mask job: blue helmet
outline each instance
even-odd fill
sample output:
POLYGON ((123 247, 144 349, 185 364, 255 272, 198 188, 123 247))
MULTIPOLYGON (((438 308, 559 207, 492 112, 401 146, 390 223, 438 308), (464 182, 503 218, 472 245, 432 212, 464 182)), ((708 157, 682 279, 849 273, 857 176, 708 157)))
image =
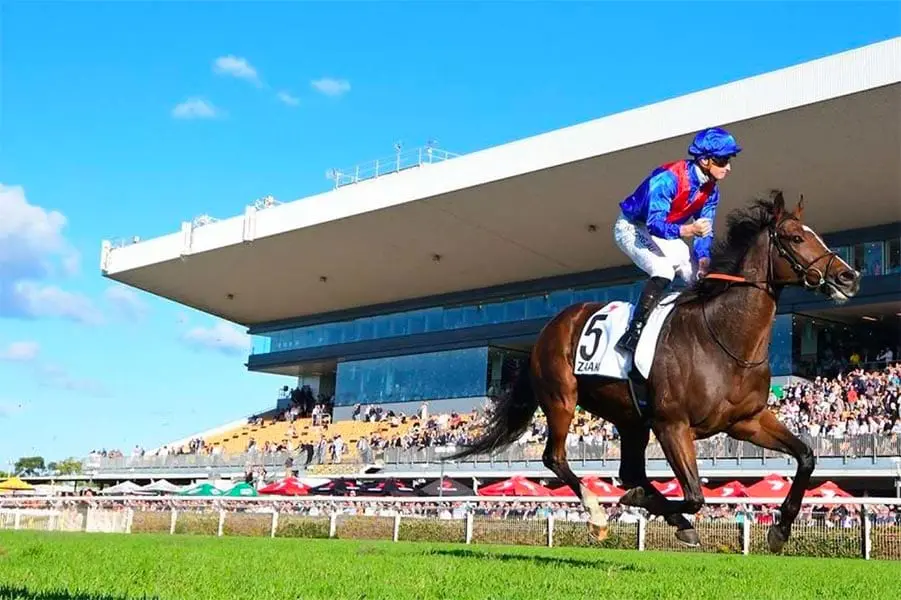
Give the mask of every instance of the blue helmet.
POLYGON ((688 150, 689 154, 697 159, 709 157, 726 157, 738 154, 742 149, 738 144, 733 135, 724 129, 717 127, 713 127, 698 132, 688 150))

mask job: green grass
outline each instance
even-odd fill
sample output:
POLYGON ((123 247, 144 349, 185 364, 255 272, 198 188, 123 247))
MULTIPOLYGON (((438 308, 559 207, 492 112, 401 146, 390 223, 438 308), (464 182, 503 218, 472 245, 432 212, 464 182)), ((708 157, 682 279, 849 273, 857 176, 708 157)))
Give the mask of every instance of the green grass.
POLYGON ((764 556, 753 556, 496 546, 259 538, 23 532, 0 532, 0 598, 29 600, 242 599, 478 599, 663 598, 722 599, 813 598, 897 598, 901 566, 896 562, 764 556))

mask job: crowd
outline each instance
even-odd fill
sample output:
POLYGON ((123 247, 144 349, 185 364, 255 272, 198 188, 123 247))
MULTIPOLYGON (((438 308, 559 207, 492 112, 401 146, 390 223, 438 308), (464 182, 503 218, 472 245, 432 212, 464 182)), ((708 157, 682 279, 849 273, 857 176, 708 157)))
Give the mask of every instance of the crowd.
POLYGON ((818 377, 811 383, 796 384, 784 387, 782 399, 770 394, 770 406, 787 426, 797 433, 802 433, 813 438, 821 437, 840 438, 864 434, 901 434, 901 415, 898 410, 901 405, 901 364, 894 364, 877 371, 867 372, 862 369, 856 369, 832 379, 818 377))
MULTIPOLYGON (((292 466, 343 462, 352 445, 363 463, 372 463, 376 457, 392 449, 412 451, 469 444, 481 434, 494 406, 489 400, 467 413, 454 412, 429 415, 426 403, 411 414, 389 410, 377 405, 356 405, 351 418, 356 421, 388 424, 386 432, 378 431, 355 440, 346 440, 329 432, 332 409, 329 397, 315 398, 310 389, 305 386, 288 392, 292 403, 275 417, 290 423, 285 438, 279 442, 267 441, 259 446, 251 436, 245 448, 248 453, 294 455, 292 466), (312 426, 317 428, 318 438, 299 443, 294 421, 305 417, 313 418, 312 426)), ((893 363, 872 372, 857 368, 834 378, 818 377, 811 382, 788 385, 779 394, 770 392, 769 407, 795 432, 807 437, 841 441, 862 434, 901 435, 901 363, 893 363)), ((618 438, 617 429, 611 424, 580 410, 571 425, 567 443, 568 449, 600 447, 618 438)), ((527 430, 515 444, 521 447, 543 445, 547 437, 547 423, 542 411, 537 411, 527 430)), ((163 447, 157 455, 202 454, 216 455, 222 447, 210 445, 197 438, 178 448, 163 447)), ((121 453, 103 451, 102 456, 121 456, 121 453)))
MULTIPOLYGON (((94 497, 87 501, 83 497, 78 500, 62 498, 52 501, 23 499, 4 503, 4 508, 49 508, 64 509, 87 505, 93 508, 120 510, 130 508, 136 511, 158 511, 217 512, 221 509, 233 512, 289 515, 311 517, 328 517, 334 514, 350 516, 396 516, 445 520, 464 519, 470 513, 474 517, 501 520, 541 520, 553 516, 556 521, 587 522, 590 515, 579 502, 548 502, 516 501, 506 502, 462 501, 428 502, 408 501, 386 502, 348 501, 339 499, 310 501, 301 498, 288 502, 270 502, 210 499, 201 503, 177 498, 158 500, 137 500, 117 501, 94 497)), ((776 516, 775 507, 715 504, 704 506, 697 514, 685 516, 696 523, 730 523, 749 519, 752 523, 771 524, 776 516)), ((835 505, 821 506, 805 504, 798 518, 797 524, 810 526, 819 524, 829 527, 854 527, 859 525, 859 507, 852 505, 835 505)), ((898 505, 877 505, 868 507, 868 515, 874 525, 901 525, 901 500, 898 505)), ((632 507, 614 505, 605 507, 611 523, 637 524, 642 512, 632 507)), ((651 517, 651 520, 663 521, 662 517, 651 517)))

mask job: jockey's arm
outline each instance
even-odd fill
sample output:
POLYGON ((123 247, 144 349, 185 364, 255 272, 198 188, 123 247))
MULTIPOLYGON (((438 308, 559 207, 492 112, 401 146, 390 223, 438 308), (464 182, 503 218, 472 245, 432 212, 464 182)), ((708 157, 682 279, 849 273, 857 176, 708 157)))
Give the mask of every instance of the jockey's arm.
POLYGON ((654 236, 666 239, 676 239, 680 237, 680 225, 676 223, 668 223, 666 219, 671 209, 672 202, 675 197, 677 189, 677 183, 674 175, 667 170, 652 177, 648 183, 648 206, 647 227, 649 232, 654 236))
MULTIPOLYGON (((711 248, 714 237, 712 229, 709 235, 695 238, 693 245, 694 254, 698 260, 707 258, 709 262, 711 248)), ((706 219, 710 221, 711 227, 714 221, 719 199, 719 189, 715 188, 713 192, 708 198, 701 210, 698 219, 706 219)))

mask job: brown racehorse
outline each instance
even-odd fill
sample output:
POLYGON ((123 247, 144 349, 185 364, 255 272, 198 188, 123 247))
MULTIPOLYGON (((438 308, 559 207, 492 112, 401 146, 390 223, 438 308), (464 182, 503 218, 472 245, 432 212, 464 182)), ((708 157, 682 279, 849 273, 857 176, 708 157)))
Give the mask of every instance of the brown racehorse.
POLYGON ((606 515, 591 492, 583 487, 566 460, 565 441, 577 406, 616 425, 621 437, 620 478, 626 491, 619 503, 644 508, 677 528, 676 537, 683 543, 697 546, 700 537, 683 514, 697 513, 704 504, 693 441, 724 432, 735 438, 791 455, 797 462, 797 474, 781 507, 779 522, 770 528, 767 538, 770 551, 779 552, 788 539, 816 462, 811 448, 788 430, 766 406, 771 376, 767 358, 779 293, 787 286, 796 285, 822 293, 839 303, 858 293, 860 275, 826 246, 821 237, 802 222, 803 198, 792 212, 786 212, 782 192, 774 192, 772 200, 759 200, 729 216, 726 238, 714 244, 710 266, 711 274, 683 290, 660 333, 647 385, 652 414, 644 420, 634 407, 626 380, 574 374, 576 346, 586 320, 602 307, 603 303, 579 303, 566 308, 544 326, 511 393, 499 400, 483 437, 447 460, 457 459, 506 447, 522 435, 539 405, 547 417, 549 434, 542 462, 578 495, 591 514, 589 530, 596 539, 606 537, 606 515), (668 500, 650 484, 645 471, 645 454, 651 428, 685 494, 681 501, 668 500))

